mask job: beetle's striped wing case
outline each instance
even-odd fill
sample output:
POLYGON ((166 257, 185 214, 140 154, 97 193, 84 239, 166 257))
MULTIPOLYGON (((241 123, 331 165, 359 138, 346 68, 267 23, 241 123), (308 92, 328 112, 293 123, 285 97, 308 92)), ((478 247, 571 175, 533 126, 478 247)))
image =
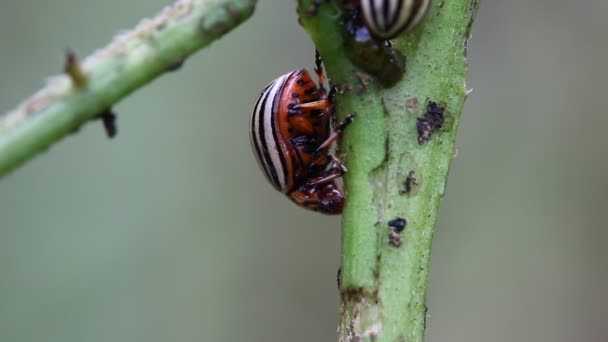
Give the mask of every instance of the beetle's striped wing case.
POLYGON ((279 103, 281 96, 281 92, 287 79, 295 71, 284 75, 276 79, 266 86, 257 100, 251 117, 250 138, 252 148, 257 161, 261 169, 268 180, 278 191, 287 192, 287 182, 288 177, 286 161, 287 160, 286 149, 281 139, 279 139, 279 128, 275 115, 278 110, 279 103))
MULTIPOLYGON (((330 166, 333 160, 328 154, 328 149, 352 118, 331 131, 332 104, 324 88, 316 85, 306 70, 302 69, 281 76, 266 86, 257 100, 251 115, 250 130, 250 140, 254 154, 261 169, 268 180, 276 189, 286 195, 297 204, 303 207, 328 214, 337 214, 341 212, 344 200, 343 195, 335 179, 341 177, 345 171, 341 164, 330 166)), ((321 84, 323 83, 322 69, 319 65, 316 70, 321 84)))
POLYGON ((329 161, 325 150, 319 152, 315 161, 312 154, 329 136, 330 118, 328 110, 330 103, 326 98, 326 94, 318 88, 306 70, 300 70, 291 72, 277 78, 264 89, 255 104, 251 119, 250 134, 252 147, 259 165, 266 177, 275 188, 284 193, 290 192, 295 186, 309 177, 325 169, 329 161))
POLYGON ((431 4, 431 0, 360 0, 363 18, 369 30, 376 36, 383 39, 390 39, 395 37, 402 33, 410 30, 418 24, 423 19, 431 4))

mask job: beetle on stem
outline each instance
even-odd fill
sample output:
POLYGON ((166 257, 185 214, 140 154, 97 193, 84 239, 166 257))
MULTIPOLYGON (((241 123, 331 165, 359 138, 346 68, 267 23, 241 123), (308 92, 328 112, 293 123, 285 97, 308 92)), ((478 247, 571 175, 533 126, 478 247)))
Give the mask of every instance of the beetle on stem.
POLYGON ((285 194, 298 205, 316 211, 328 214, 341 214, 344 201, 343 193, 335 181, 346 172, 345 167, 327 152, 342 132, 352 121, 354 115, 349 115, 344 122, 331 129, 334 113, 332 100, 334 91, 327 92, 324 86, 324 76, 320 58, 317 52, 315 71, 319 80, 319 87, 315 84, 310 75, 305 69, 290 72, 276 79, 266 86, 259 97, 252 113, 250 131, 251 144, 258 163, 269 182, 279 191, 285 194))

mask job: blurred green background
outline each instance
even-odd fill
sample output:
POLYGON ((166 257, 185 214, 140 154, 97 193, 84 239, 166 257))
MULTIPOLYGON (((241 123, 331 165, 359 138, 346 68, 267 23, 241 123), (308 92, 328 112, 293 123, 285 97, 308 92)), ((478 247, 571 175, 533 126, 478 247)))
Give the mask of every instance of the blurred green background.
MULTIPOLYGON (((293 1, 261 0, 254 16, 240 28, 188 61, 179 72, 163 77, 117 105, 119 136, 110 142, 99 123, 90 124, 0 182, 0 341, 96 342, 211 341, 332 341, 336 339, 338 295, 334 279, 339 262, 339 219, 303 211, 274 191, 261 174, 250 151, 247 132, 250 109, 262 87, 278 75, 297 68, 312 67, 314 48, 297 24, 293 1)), ((607 1, 484 0, 469 46, 470 78, 468 85, 475 89, 465 106, 457 144, 458 148, 434 241, 429 298, 428 341, 608 341, 608 289, 608 242, 606 113, 607 1)), ((168 0, 131 1, 55 0, 20 0, 0 3, 0 113, 8 110, 43 84, 44 77, 61 71, 64 49, 69 46, 83 56, 106 44, 112 36, 157 12, 168 0)))

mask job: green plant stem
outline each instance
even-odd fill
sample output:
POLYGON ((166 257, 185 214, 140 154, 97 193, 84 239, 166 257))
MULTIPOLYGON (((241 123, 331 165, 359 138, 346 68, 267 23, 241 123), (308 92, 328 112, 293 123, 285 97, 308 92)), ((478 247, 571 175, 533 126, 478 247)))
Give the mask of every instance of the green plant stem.
POLYGON ((80 62, 75 59, 67 70, 71 73, 53 77, 45 87, 19 105, 16 109, 0 117, 0 176, 4 175, 63 137, 77 130, 81 125, 105 112, 121 99, 159 76, 181 65, 188 56, 211 43, 246 20, 253 12, 257 0, 180 0, 162 10, 155 18, 143 21, 131 31, 116 37, 109 45, 80 62))
POLYGON ((414 31, 394 41, 394 47, 407 57, 407 70, 403 79, 390 89, 383 89, 346 57, 340 11, 335 4, 324 4, 316 16, 305 15, 312 1, 298 0, 301 24, 311 37, 324 60, 328 75, 334 85, 348 90, 336 97, 338 117, 343 118, 347 113, 357 112, 356 120, 345 132, 341 144, 348 172, 344 178, 347 197, 342 222, 342 275, 339 341, 423 341, 426 317, 426 298, 432 237, 454 150, 457 126, 466 96, 466 45, 471 25, 478 7, 478 0, 434 1, 425 21, 414 31), (418 141, 417 118, 422 117, 430 100, 445 108, 446 121, 442 128, 434 133, 429 141, 422 144, 418 141), (398 248, 390 242, 388 221, 398 217, 407 219, 407 228, 400 234, 401 244, 398 248), (404 194, 404 181, 411 170, 418 183, 409 194, 404 194))

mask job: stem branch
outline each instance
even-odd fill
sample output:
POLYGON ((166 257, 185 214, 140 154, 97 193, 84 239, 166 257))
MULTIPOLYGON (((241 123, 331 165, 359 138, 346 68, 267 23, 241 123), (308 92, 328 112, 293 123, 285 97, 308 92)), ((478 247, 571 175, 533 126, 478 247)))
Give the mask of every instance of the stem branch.
POLYGON ((161 11, 155 18, 142 20, 132 31, 115 37, 111 43, 80 62, 71 52, 66 59, 66 73, 50 79, 44 87, 13 110, 0 117, 0 176, 4 175, 63 137, 75 131, 84 123, 108 112, 112 106, 127 95, 168 71, 174 70, 190 55, 227 33, 249 17, 253 12, 257 0, 179 0, 161 11))

